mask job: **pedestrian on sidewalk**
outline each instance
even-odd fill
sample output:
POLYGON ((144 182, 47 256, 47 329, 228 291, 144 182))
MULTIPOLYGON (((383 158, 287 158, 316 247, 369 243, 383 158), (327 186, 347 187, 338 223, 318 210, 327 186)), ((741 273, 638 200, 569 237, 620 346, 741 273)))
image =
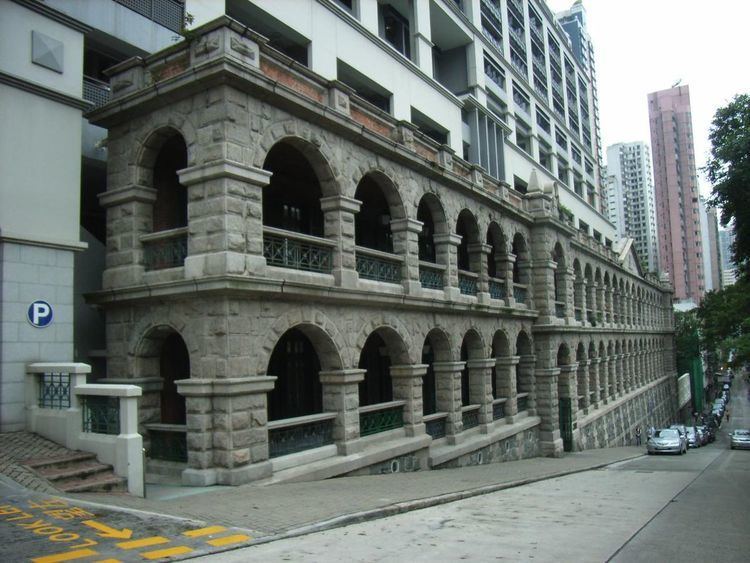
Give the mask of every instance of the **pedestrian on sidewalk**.
POLYGON ((641 427, 639 426, 637 426, 635 430, 636 444, 636 446, 640 446, 641 444, 641 427))

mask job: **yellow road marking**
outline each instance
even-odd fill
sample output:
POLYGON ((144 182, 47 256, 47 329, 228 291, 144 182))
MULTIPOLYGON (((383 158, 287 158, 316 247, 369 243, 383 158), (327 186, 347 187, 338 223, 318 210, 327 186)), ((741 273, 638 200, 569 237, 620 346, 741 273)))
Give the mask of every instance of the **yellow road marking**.
POLYGON ((117 547, 127 550, 134 549, 167 543, 169 543, 170 540, 166 538, 158 536, 152 536, 154 537, 145 538, 143 539, 117 543, 117 547))
POLYGON ((205 542, 213 546, 218 547, 249 540, 251 539, 251 537, 243 534, 239 534, 235 535, 219 538, 213 539, 205 542))
POLYGON ((97 551, 90 549, 79 550, 40 557, 32 559, 32 563, 56 563, 78 559, 98 554, 97 551))
POLYGON ((227 529, 225 527, 217 525, 183 532, 183 535, 194 538, 221 532, 225 531, 227 529))
POLYGON ((179 546, 175 547, 169 548, 149 552, 141 553, 141 556, 147 559, 152 560, 184 554, 192 552, 193 550, 192 548, 185 546, 179 546))
POLYGON ((104 560, 99 560, 94 563, 122 563, 120 560, 116 559, 106 559, 104 560))

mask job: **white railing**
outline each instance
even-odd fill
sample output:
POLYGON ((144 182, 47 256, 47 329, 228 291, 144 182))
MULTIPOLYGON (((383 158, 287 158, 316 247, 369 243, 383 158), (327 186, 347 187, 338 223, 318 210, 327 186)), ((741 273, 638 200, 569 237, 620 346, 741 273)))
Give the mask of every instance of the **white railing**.
POLYGON ((27 429, 68 448, 95 453, 100 462, 112 465, 116 474, 127 479, 129 493, 138 496, 144 496, 143 440, 138 431, 138 410, 137 401, 143 392, 139 386, 130 385, 86 384, 86 376, 92 370, 89 365, 81 363, 35 363, 27 365, 26 405, 27 429))

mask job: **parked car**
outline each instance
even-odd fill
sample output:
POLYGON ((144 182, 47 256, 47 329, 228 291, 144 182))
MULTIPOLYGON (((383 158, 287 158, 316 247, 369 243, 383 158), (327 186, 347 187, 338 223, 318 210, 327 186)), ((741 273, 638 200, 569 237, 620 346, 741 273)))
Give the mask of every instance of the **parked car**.
POLYGON ((686 427, 687 441, 689 448, 699 448, 701 444, 700 443, 700 439, 698 435, 694 426, 686 427))
POLYGON ((669 427, 677 430, 679 434, 683 444, 684 452, 687 453, 688 446, 687 431, 685 425, 679 424, 674 424, 669 427))
POLYGON ((702 426, 703 431, 706 438, 707 443, 714 443, 716 434, 716 429, 715 424, 709 424, 707 423, 702 426))
POLYGON ((647 450, 648 454, 665 453, 674 453, 680 455, 687 452, 687 446, 685 440, 677 428, 668 428, 664 429, 657 429, 647 442, 647 450))
POLYGON ((750 449, 750 430, 744 429, 737 429, 730 433, 730 449, 750 449))
POLYGON ((706 445, 708 442, 708 438, 701 425, 697 425, 693 428, 695 428, 697 438, 700 446, 706 445))

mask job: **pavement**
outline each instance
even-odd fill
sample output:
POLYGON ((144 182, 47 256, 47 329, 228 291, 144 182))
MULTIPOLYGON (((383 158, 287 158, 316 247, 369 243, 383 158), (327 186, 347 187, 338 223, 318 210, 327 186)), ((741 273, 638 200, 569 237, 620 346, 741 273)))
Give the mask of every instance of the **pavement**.
MULTIPOLYGON (((249 484, 236 487, 216 487, 194 488, 159 485, 148 485, 146 498, 137 498, 124 493, 89 493, 64 495, 80 505, 99 507, 140 518, 145 514, 158 515, 199 524, 230 527, 247 533, 248 539, 243 545, 266 542, 347 525, 437 505, 539 481, 603 467, 644 455, 644 447, 619 447, 568 453, 560 458, 540 458, 460 468, 373 476, 340 477, 321 481, 267 485, 249 484)), ((18 461, 20 443, 28 439, 38 450, 24 457, 38 457, 41 449, 55 447, 51 442, 46 446, 37 440, 44 440, 29 433, 0 434, 0 472, 14 479, 20 475, 22 484, 36 491, 51 492, 26 474, 18 461), (8 443, 16 443, 13 448, 5 449, 8 443)))

